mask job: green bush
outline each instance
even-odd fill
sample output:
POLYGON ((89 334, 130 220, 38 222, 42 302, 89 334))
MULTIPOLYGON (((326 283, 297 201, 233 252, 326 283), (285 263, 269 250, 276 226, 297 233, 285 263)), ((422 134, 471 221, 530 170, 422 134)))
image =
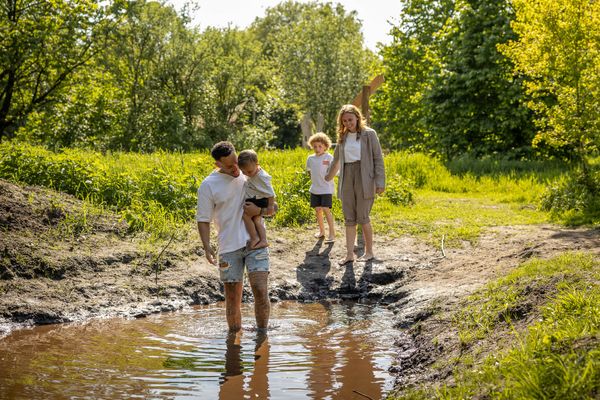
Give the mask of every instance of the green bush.
POLYGON ((542 209, 550 212, 556 216, 563 219, 568 223, 577 224, 595 224, 600 223, 600 166, 594 166, 585 172, 578 170, 573 173, 559 180, 549 187, 542 196, 540 204, 542 209))
POLYGON ((310 205, 310 188, 311 182, 309 174, 304 171, 295 171, 290 181, 284 184, 278 195, 278 203, 279 209, 274 219, 275 224, 282 226, 298 226, 310 222, 314 217, 314 212, 310 205))
POLYGON ((387 199, 394 205, 399 205, 406 206, 414 204, 414 195, 410 189, 412 185, 407 181, 398 176, 391 176, 393 177, 388 177, 386 187, 384 194, 387 199))

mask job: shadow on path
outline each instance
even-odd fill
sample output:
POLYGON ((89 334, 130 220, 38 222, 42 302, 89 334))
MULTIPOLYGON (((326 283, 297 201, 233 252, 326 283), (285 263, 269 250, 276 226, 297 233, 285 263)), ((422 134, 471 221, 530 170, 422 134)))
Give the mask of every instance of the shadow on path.
POLYGON ((304 259, 302 263, 296 267, 296 279, 302 286, 300 298, 314 299, 315 297, 320 298, 330 295, 333 278, 328 275, 331 269, 331 263, 329 255, 333 247, 333 243, 329 243, 324 246, 324 238, 319 238, 311 250, 307 251, 304 259))

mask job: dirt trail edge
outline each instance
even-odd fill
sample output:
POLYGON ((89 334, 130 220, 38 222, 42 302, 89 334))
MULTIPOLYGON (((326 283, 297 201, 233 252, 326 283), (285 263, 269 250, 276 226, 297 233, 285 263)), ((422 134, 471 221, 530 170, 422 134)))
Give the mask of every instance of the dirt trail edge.
MULTIPOLYGON (((0 179, 0 337, 15 329, 38 324, 69 322, 109 316, 140 317, 153 313, 176 310, 194 304, 206 304, 222 300, 222 286, 218 279, 217 269, 206 262, 197 236, 192 225, 188 241, 172 243, 157 264, 152 256, 160 251, 145 248, 143 242, 127 234, 126 228, 114 214, 94 212, 72 197, 37 187, 22 187, 0 179), (151 268, 159 266, 161 272, 156 276, 151 268)), ((271 262, 270 294, 273 301, 286 300, 315 301, 321 299, 350 299, 388 304, 396 313, 398 328, 405 328, 427 318, 433 303, 451 307, 459 299, 532 257, 547 258, 566 251, 579 250, 600 254, 600 234, 599 230, 569 229, 545 225, 496 227, 487 230, 475 246, 465 241, 460 248, 445 249, 445 258, 439 248, 433 248, 412 237, 389 239, 375 234, 376 261, 356 262, 339 267, 336 262, 344 253, 344 240, 340 233, 335 243, 327 244, 313 238, 312 231, 305 229, 270 230, 271 262)), ((244 293, 245 300, 251 299, 251 293, 246 286, 244 293)))

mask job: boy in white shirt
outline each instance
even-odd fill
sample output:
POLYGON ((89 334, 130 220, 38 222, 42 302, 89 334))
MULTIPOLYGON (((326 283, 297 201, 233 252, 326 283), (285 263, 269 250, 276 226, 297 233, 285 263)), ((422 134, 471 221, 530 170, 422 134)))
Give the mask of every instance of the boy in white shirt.
POLYGON ((317 222, 319 230, 314 236, 318 238, 325 238, 325 232, 323 218, 323 212, 327 221, 329 232, 328 238, 324 243, 333 243, 335 240, 335 232, 331 210, 332 204, 332 197, 334 190, 334 184, 333 180, 327 182, 324 178, 334 157, 326 151, 331 147, 331 140, 325 133, 319 132, 309 138, 308 143, 313 150, 315 154, 308 156, 306 163, 306 169, 309 173, 311 178, 311 185, 310 189, 311 199, 311 206, 315 209, 317 222))
MULTIPOLYGON (((253 203, 262 209, 266 208, 267 214, 271 214, 274 209, 274 200, 275 194, 271 182, 271 176, 261 168, 258 161, 258 157, 256 152, 252 150, 242 150, 238 156, 238 164, 241 171, 246 177, 245 191, 246 195, 245 201, 253 203)), ((266 236, 266 229, 261 215, 250 215, 244 211, 243 220, 246 228, 250 237, 248 248, 253 249, 263 248, 269 246, 266 236)))

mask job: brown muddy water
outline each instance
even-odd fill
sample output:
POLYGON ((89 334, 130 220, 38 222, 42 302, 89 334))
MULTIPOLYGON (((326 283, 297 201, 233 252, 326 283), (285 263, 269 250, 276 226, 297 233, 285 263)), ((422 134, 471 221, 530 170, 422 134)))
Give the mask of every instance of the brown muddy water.
POLYGON ((392 312, 382 307, 353 303, 312 303, 282 302, 273 304, 269 332, 266 336, 255 333, 252 304, 243 305, 243 331, 236 335, 227 335, 223 304, 196 307, 181 312, 160 314, 137 320, 112 319, 96 320, 80 324, 52 325, 17 331, 0 340, 0 399, 132 399, 332 399, 381 399, 393 386, 393 377, 387 372, 393 361, 394 334, 392 312))

